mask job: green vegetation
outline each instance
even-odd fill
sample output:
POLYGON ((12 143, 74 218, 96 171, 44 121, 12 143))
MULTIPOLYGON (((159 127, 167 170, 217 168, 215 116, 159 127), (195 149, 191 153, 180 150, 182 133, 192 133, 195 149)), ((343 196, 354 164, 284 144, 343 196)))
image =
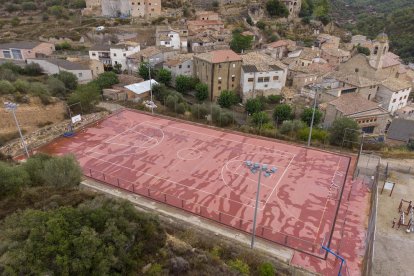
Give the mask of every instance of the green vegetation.
POLYGON ((234 119, 233 115, 229 112, 217 106, 213 106, 212 111, 212 120, 215 125, 221 127, 225 127, 230 125, 234 123, 234 119))
POLYGON ((82 111, 85 112, 92 112, 94 108, 94 106, 98 103, 101 98, 101 91, 97 83, 93 82, 89 82, 91 83, 79 85, 75 91, 71 94, 68 100, 68 103, 71 104, 80 103, 82 107, 82 111))
POLYGON ((253 38, 253 36, 249 35, 246 36, 241 34, 242 32, 242 30, 238 29, 233 30, 232 39, 230 43, 230 48, 234 51, 238 53, 248 50, 252 48, 253 38))
POLYGON ((195 88, 196 84, 199 82, 198 79, 188 76, 182 75, 180 75, 176 77, 175 86, 176 90, 181 93, 186 94, 195 88))
POLYGON ((66 89, 70 90, 74 90, 77 88, 78 82, 77 77, 72 73, 65 71, 60 71, 58 74, 54 75, 54 77, 60 80, 64 85, 66 89))
POLYGON ((358 53, 361 53, 367 56, 370 56, 370 52, 369 48, 358 45, 357 48, 358 53))
MULTIPOLYGON (((313 108, 305 108, 301 116, 301 120, 305 122, 309 127, 310 125, 312 120, 313 108)), ((314 125, 317 126, 321 121, 323 114, 319 109, 317 109, 315 110, 314 121, 314 125)))
POLYGON ((227 90, 223 90, 217 99, 217 103, 223 108, 229 108, 233 105, 239 102, 239 98, 235 93, 234 91, 227 90))
POLYGON ((269 123, 270 122, 270 118, 268 114, 266 112, 262 111, 253 114, 251 119, 253 124, 256 126, 261 127, 265 124, 269 123))
POLYGON ((287 8, 283 3, 278 0, 268 0, 266 3, 266 9, 268 13, 271 17, 287 17, 289 14, 289 12, 287 8))
POLYGON ((276 275, 275 270, 272 264, 270 263, 264 262, 266 263, 262 263, 259 267, 259 275, 262 276, 272 276, 276 275))
POLYGON ((140 65, 139 69, 138 67, 138 75, 140 76, 145 80, 149 80, 149 76, 150 72, 149 64, 147 62, 143 62, 140 65))
POLYGON ((333 145, 341 146, 343 140, 348 141, 344 145, 352 148, 358 141, 359 134, 358 132, 360 128, 358 124, 353 120, 349 118, 339 118, 335 120, 332 124, 331 128, 329 130, 330 136, 330 140, 333 145), (350 130, 357 130, 355 131, 348 131, 350 130))
POLYGON ((159 69, 156 75, 156 78, 159 82, 164 84, 165 85, 169 85, 171 81, 172 78, 171 71, 167 69, 162 68, 160 69, 159 69))
POLYGON ((245 109, 248 113, 249 114, 253 114, 262 111, 264 108, 264 104, 261 98, 257 97, 256 98, 250 99, 247 100, 245 105, 245 109))
POLYGON ((273 119, 278 123, 276 124, 281 124, 284 122, 282 121, 288 120, 292 118, 292 110, 290 106, 286 104, 281 104, 276 106, 273 112, 273 119))
POLYGON ((96 84, 99 88, 101 90, 107 88, 109 88, 118 83, 119 83, 119 80, 117 74, 113 72, 105 72, 101 74, 100 74, 97 79, 95 79, 92 83, 96 84))
POLYGON ((198 83, 195 87, 196 92, 195 96, 198 102, 202 102, 208 99, 209 93, 207 84, 202 83, 198 83))
POLYGON ((246 276, 250 275, 250 271, 249 267, 244 261, 239 259, 235 259, 228 262, 229 267, 233 270, 239 273, 240 273, 240 275, 246 276))

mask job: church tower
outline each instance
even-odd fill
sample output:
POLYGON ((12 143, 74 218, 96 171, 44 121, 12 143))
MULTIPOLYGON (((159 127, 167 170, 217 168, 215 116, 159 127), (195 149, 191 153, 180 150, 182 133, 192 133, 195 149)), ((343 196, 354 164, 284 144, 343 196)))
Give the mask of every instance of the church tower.
POLYGON ((376 69, 377 70, 382 69, 384 56, 388 53, 389 47, 389 40, 387 35, 384 32, 379 34, 373 42, 373 48, 371 52, 370 59, 370 65, 376 69))

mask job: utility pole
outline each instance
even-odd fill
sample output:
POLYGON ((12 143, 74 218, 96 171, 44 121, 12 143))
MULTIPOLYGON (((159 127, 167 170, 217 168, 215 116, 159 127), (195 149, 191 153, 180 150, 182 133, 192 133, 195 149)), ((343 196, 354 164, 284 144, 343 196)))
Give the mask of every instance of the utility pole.
POLYGON ((312 116, 310 127, 308 138, 308 141, 307 146, 310 147, 311 141, 312 132, 314 121, 315 113, 316 109, 317 95, 318 90, 318 86, 315 86, 315 91, 314 100, 312 116))
POLYGON ((151 105, 151 112, 153 115, 154 104, 153 99, 152 86, 151 71, 151 66, 149 62, 148 64, 149 75, 150 89, 151 105))
POLYGON ((18 129, 19 134, 21 139, 22 144, 26 154, 27 158, 29 158, 29 153, 22 133, 16 116, 15 111, 17 108, 17 104, 15 103, 9 102, 5 102, 4 105, 6 109, 7 110, 12 112, 16 125, 18 129))

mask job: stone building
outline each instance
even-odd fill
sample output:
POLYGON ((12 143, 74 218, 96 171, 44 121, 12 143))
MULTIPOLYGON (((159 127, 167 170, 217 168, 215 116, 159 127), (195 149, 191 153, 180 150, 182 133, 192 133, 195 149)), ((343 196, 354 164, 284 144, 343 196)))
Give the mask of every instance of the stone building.
POLYGON ((82 12, 83 15, 105 16, 112 17, 124 16, 125 17, 156 17, 161 15, 161 0, 86 0, 86 8, 82 12))
POLYGON ((0 44, 0 59, 7 59, 20 61, 24 61, 31 58, 44 57, 50 56, 55 50, 55 45, 51 43, 45 42, 19 41, 21 42, 14 42, 10 43, 0 44))
POLYGON ((194 76, 198 78, 203 83, 207 84, 209 89, 209 96, 210 100, 216 100, 223 90, 231 90, 239 92, 240 88, 240 77, 241 73, 242 59, 238 54, 231 50, 217 50, 212 52, 202 53, 194 56, 193 60, 194 70, 194 76))
POLYGON ((289 16, 288 17, 289 19, 298 18, 301 8, 301 0, 281 0, 286 6, 289 12, 289 16))
POLYGON ((163 68, 171 71, 172 81, 171 79, 171 83, 174 87, 176 77, 180 75, 188 76, 192 76, 193 74, 193 54, 189 53, 191 54, 179 54, 171 58, 166 60, 163 65, 163 68))

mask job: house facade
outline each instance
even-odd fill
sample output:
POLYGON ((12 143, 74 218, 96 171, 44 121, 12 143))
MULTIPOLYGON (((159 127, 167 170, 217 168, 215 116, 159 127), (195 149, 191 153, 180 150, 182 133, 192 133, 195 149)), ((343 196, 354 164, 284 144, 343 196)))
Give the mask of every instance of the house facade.
POLYGON ((14 42, 10 43, 0 44, 0 58, 3 59, 18 60, 24 61, 28 59, 31 59, 39 57, 43 58, 51 55, 55 50, 54 44, 46 42, 39 42, 23 41, 21 42, 14 42))
POLYGON ((61 59, 42 59, 38 58, 36 59, 28 59, 27 62, 28 64, 33 63, 38 64, 43 70, 45 74, 50 75, 57 74, 62 71, 73 73, 78 79, 79 83, 86 83, 92 80, 93 78, 92 72, 89 66, 61 59))
POLYGON ((175 80, 177 76, 181 75, 188 76, 192 76, 193 74, 193 54, 180 54, 176 56, 175 56, 170 59, 166 60, 163 65, 163 68, 171 71, 172 79, 171 83, 174 87, 175 85, 175 80))
POLYGON ((127 69, 129 73, 137 72, 142 62, 148 63, 152 67, 156 66, 160 64, 164 61, 164 55, 162 51, 156 47, 152 46, 141 50, 141 51, 131 55, 127 56, 127 69))
POLYGON ((216 100, 223 90, 231 90, 239 92, 240 88, 240 79, 242 62, 242 58, 232 50, 219 50, 195 55, 193 59, 194 71, 193 75, 199 79, 203 83, 207 84, 209 89, 209 94, 210 100, 216 100))
POLYGON ((126 70, 128 69, 127 64, 127 57, 140 51, 140 44, 136 43, 126 43, 124 44, 111 45, 110 48, 110 55, 112 67, 115 67, 120 65, 121 70, 126 70))
POLYGON ((378 102, 393 115, 397 110, 402 108, 406 106, 408 102, 408 99, 412 89, 411 84, 400 80, 393 79, 389 79, 381 83, 376 94, 376 101, 378 102))
POLYGON ((287 66, 280 62, 264 54, 252 52, 242 55, 243 63, 241 69, 240 85, 241 87, 241 95, 244 102, 249 98, 253 98, 259 95, 262 96, 266 96, 274 94, 280 95, 283 87, 285 86, 287 74, 287 66))
POLYGON ((157 26, 156 31, 156 46, 170 47, 176 50, 178 50, 182 49, 183 51, 187 51, 187 42, 188 30, 185 28, 173 28, 169 26, 157 26))
POLYGON ((116 17, 120 16, 129 17, 156 17, 161 15, 161 0, 86 0, 86 8, 82 10, 82 14, 86 16, 93 16, 91 15, 99 16, 116 17))
POLYGON ((89 51, 89 58, 92 60, 96 60, 101 62, 106 68, 111 67, 112 67, 112 62, 110 50, 110 46, 108 45, 94 45, 89 51))

